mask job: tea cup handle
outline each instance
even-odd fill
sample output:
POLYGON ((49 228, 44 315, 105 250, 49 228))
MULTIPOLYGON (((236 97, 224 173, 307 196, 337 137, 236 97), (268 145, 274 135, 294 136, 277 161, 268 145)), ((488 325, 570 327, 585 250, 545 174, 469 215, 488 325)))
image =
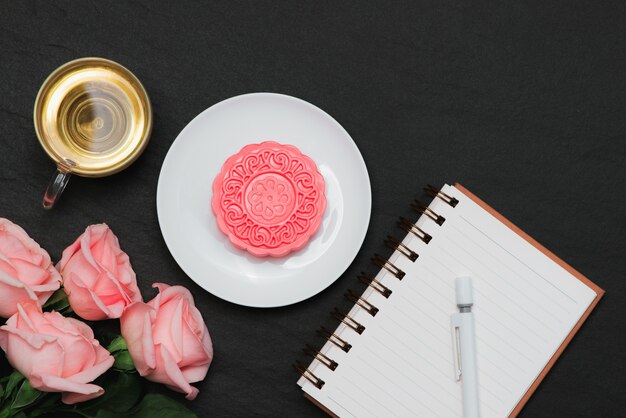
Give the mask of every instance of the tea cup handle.
POLYGON ((69 171, 65 168, 61 166, 58 166, 56 171, 50 181, 47 187, 43 200, 42 204, 44 209, 48 210, 53 208, 60 196, 64 190, 69 180, 71 175, 69 171))

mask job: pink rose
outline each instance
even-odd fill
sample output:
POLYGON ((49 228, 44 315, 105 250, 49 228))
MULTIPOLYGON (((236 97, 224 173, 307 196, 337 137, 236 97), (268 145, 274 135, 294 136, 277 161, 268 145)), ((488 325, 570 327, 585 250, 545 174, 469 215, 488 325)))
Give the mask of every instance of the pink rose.
POLYGON ((133 302, 143 301, 137 285, 135 273, 132 268, 127 254, 121 250, 118 239, 106 224, 98 224, 87 227, 85 231, 74 243, 64 250, 61 260, 57 266, 63 278, 63 285, 68 297, 69 302, 75 313, 86 320, 100 320, 108 318, 119 318, 125 308, 133 302))
POLYGON ((187 399, 194 400, 199 390, 189 384, 204 380, 213 357, 212 342, 207 328, 199 311, 195 306, 191 293, 183 287, 156 283, 152 286, 159 288, 159 294, 152 300, 147 303, 139 302, 128 307, 121 317, 121 333, 127 343, 129 352, 140 375, 152 381, 162 383, 175 390, 186 394, 187 399))
POLYGON ((10 317, 5 325, 0 327, 0 347, 4 350, 11 365, 22 373, 34 388, 46 392, 62 392, 62 401, 67 404, 82 402, 99 396, 104 393, 103 388, 89 383, 109 369, 114 364, 114 359, 107 350, 99 345, 90 327, 78 320, 64 317, 56 312, 41 312, 40 308, 33 302, 17 305, 17 313, 10 317))
POLYGON ((0 317, 8 318, 17 311, 17 304, 33 301, 42 306, 52 294, 60 287, 61 277, 52 264, 49 254, 43 249, 19 226, 4 218, 0 218, 0 317))

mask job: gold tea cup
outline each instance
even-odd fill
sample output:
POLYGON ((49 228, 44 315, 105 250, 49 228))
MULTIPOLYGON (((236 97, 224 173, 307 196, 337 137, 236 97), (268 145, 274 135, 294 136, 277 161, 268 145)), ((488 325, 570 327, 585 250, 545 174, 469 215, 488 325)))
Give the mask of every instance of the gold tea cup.
POLYGON ((45 151, 57 163, 57 170, 48 186, 43 199, 43 207, 48 210, 53 207, 66 186, 71 174, 87 177, 103 177, 119 172, 136 160, 146 147, 152 128, 152 107, 146 90, 134 74, 120 64, 106 59, 90 57, 68 62, 57 69, 45 80, 36 98, 34 110, 34 123, 37 136, 45 151))

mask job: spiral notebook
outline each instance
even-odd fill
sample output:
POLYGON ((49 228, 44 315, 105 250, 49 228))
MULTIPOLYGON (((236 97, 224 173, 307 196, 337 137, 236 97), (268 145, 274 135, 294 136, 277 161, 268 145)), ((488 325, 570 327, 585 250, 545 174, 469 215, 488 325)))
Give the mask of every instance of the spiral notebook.
POLYGON ((318 332, 327 340, 323 347, 306 346, 305 352, 314 358, 310 364, 297 363, 293 366, 302 374, 298 382, 307 397, 331 415, 346 417, 462 417, 461 382, 456 381, 453 363, 450 315, 456 311, 454 281, 457 276, 471 275, 474 283, 474 311, 481 417, 515 417, 605 292, 535 241, 458 183, 438 190, 430 186, 426 189, 435 197, 428 207, 416 201, 413 206, 421 215, 417 221, 401 219, 399 225, 408 233, 401 241, 389 236, 386 242, 396 250, 387 260, 377 255, 372 259, 381 269, 375 277, 359 277, 369 285, 361 295, 348 291, 345 296, 355 303, 350 312, 334 311, 340 325, 334 330, 323 328, 318 332))

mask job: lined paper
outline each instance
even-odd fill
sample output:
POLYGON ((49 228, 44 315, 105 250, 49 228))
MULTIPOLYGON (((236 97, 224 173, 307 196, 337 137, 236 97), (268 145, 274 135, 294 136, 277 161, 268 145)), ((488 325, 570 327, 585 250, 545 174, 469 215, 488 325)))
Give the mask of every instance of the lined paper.
POLYGON ((315 360, 308 368, 326 384, 320 390, 304 379, 298 380, 304 391, 338 416, 375 417, 461 417, 461 383, 454 379, 450 315, 456 311, 454 281, 457 276, 468 275, 474 279, 474 308, 481 416, 486 417, 504 417, 510 414, 597 295, 594 291, 490 214, 455 187, 446 185, 441 191, 460 200, 455 208, 436 198, 429 207, 447 219, 440 227, 424 215, 415 223, 434 237, 427 245, 409 233, 402 242, 420 255, 414 263, 396 250, 389 260, 407 274, 401 281, 383 269, 375 277, 394 292, 386 299, 368 287, 363 296, 380 309, 375 318, 356 305, 349 314, 367 328, 360 336, 342 323, 334 333, 353 344, 348 354, 328 342, 321 351, 340 364, 334 372, 315 360))

